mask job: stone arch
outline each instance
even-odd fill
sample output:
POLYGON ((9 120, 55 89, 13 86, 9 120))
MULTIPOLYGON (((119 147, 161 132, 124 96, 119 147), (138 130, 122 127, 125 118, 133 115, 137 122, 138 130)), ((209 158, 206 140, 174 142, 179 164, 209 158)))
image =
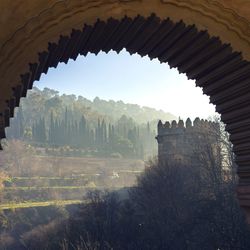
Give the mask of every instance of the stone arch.
POLYGON ((250 105, 250 26, 248 18, 250 11, 250 5, 243 0, 240 8, 240 2, 236 5, 225 0, 210 1, 206 0, 196 1, 190 0, 115 0, 78 1, 70 0, 52 1, 19 1, 3 1, 0 5, 4 11, 0 23, 3 32, 0 36, 0 68, 1 82, 0 105, 0 138, 5 138, 4 127, 9 126, 9 118, 13 116, 15 107, 19 105, 20 98, 26 96, 27 89, 32 88, 33 81, 40 78, 41 73, 46 73, 49 67, 56 67, 59 62, 66 62, 71 58, 75 59, 79 53, 85 55, 89 52, 97 53, 102 50, 107 52, 112 49, 118 52, 125 47, 131 54, 138 53, 142 56, 147 55, 151 58, 157 57, 161 62, 168 62, 171 67, 177 67, 180 72, 186 73, 189 78, 196 80, 196 84, 202 87, 204 92, 210 96, 211 102, 215 104, 218 112, 222 114, 222 120, 227 124, 226 128, 230 133, 236 155, 236 160, 239 166, 238 172, 240 179, 239 190, 239 199, 242 206, 250 209, 250 105), (5 20, 10 21, 5 27, 5 20), (16 14, 12 20, 13 10, 16 14))

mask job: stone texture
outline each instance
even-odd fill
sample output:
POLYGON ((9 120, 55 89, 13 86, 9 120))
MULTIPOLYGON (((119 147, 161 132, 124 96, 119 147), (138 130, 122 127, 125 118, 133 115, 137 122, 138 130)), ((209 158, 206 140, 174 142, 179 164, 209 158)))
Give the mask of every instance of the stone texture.
POLYGON ((192 126, 191 120, 188 118, 186 122, 189 126, 184 127, 184 123, 181 119, 178 123, 176 121, 172 121, 171 126, 166 126, 159 120, 158 127, 158 134, 156 138, 158 142, 158 157, 160 162, 169 161, 180 162, 188 164, 192 164, 192 166, 199 165, 200 161, 196 158, 201 156, 205 157, 209 148, 213 149, 211 151, 213 159, 220 159, 219 155, 220 151, 218 144, 219 128, 219 124, 202 120, 202 121, 198 118, 195 119, 192 126))

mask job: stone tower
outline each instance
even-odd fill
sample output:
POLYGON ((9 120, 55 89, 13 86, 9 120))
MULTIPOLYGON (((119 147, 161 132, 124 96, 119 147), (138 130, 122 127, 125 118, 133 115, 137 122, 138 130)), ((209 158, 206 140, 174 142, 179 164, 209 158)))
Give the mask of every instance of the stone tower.
POLYGON ((164 124, 159 120, 158 127, 158 134, 156 138, 158 142, 158 158, 160 162, 165 161, 172 161, 186 163, 192 163, 192 165, 198 164, 198 158, 205 157, 209 160, 209 158, 214 157, 214 159, 218 159, 220 153, 218 144, 219 128, 219 124, 214 122, 207 121, 202 119, 196 118, 192 124, 191 120, 188 118, 185 123, 181 120, 177 123, 174 119, 171 123, 167 122, 164 124))

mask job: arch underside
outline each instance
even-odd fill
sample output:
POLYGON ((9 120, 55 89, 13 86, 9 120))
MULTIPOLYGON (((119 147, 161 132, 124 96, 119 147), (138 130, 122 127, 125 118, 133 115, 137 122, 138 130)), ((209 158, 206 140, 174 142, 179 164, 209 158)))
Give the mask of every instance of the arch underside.
POLYGON ((226 125, 226 129, 230 134, 230 139, 234 146, 234 151, 236 155, 236 162, 238 165, 238 174, 240 178, 239 187, 239 198, 242 206, 250 206, 250 188, 248 192, 246 187, 250 185, 250 63, 242 58, 241 52, 234 52, 230 44, 222 43, 218 37, 211 37, 206 30, 202 31, 198 31, 194 25, 185 25, 182 21, 175 23, 169 19, 162 20, 153 14, 147 18, 145 18, 139 15, 134 18, 124 16, 121 20, 111 18, 106 21, 97 20, 94 25, 85 25, 80 29, 73 29, 70 36, 61 35, 59 40, 48 44, 48 50, 38 52, 38 62, 29 62, 29 71, 21 74, 21 84, 13 88, 13 96, 7 100, 8 108, 2 112, 2 124, 0 124, 0 138, 5 138, 4 128, 9 126, 9 120, 14 114, 14 108, 19 105, 20 98, 25 97, 28 89, 31 89, 34 81, 39 80, 42 73, 46 73, 50 67, 57 67, 59 62, 67 63, 69 59, 76 59, 79 54, 86 56, 88 52, 97 54, 101 51, 108 52, 111 50, 118 52, 124 48, 131 54, 137 53, 142 56, 148 55, 151 59, 158 58, 161 63, 167 62, 172 67, 177 67, 180 73, 186 73, 189 79, 196 79, 196 85, 202 87, 204 93, 210 96, 210 102, 216 105, 216 111, 220 113, 222 120, 226 125))

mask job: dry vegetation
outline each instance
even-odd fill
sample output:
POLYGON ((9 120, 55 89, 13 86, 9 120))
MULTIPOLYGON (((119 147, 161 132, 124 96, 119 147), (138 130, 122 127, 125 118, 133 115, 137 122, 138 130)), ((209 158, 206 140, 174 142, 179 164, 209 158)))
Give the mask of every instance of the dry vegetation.
POLYGON ((136 178, 144 169, 144 164, 143 160, 115 158, 102 158, 66 157, 39 155, 36 153, 36 149, 28 145, 21 141, 15 140, 9 142, 7 146, 0 156, 4 164, 2 167, 9 175, 2 173, 0 178, 1 192, 1 205, 0 209, 4 209, 17 207, 40 206, 44 206, 52 204, 59 201, 63 204, 77 201, 82 199, 86 192, 92 189, 114 189, 132 186, 136 183, 136 178))

